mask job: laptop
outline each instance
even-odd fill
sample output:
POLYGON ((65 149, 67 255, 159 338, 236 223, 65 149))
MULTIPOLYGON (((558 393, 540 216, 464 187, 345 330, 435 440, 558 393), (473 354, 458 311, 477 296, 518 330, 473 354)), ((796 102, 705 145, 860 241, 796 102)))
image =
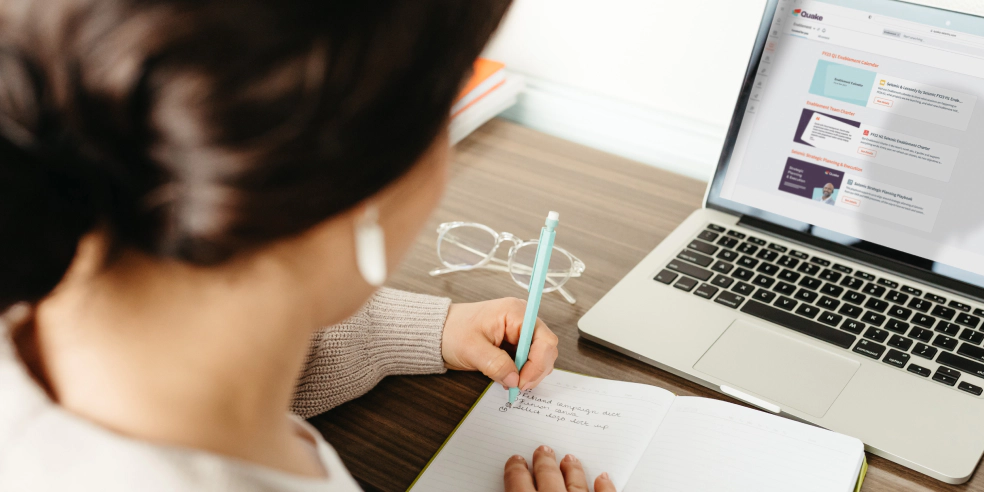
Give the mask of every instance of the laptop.
POLYGON ((984 18, 895 0, 768 0, 718 167, 706 191, 704 203, 578 321, 580 336, 767 411, 862 439, 870 452, 947 483, 961 484, 971 477, 984 451, 984 176, 984 18))

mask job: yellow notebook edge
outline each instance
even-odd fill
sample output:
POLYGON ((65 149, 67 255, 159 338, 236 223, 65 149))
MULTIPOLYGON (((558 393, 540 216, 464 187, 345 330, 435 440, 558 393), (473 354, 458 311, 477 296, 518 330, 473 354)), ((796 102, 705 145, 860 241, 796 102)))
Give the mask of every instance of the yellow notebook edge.
POLYGON ((493 385, 497 383, 491 382, 476 399, 473 404, 438 449, 432 456, 421 471, 414 480, 407 488, 407 492, 409 492, 419 480, 457 431, 484 396, 493 385))
POLYGON ((864 455, 861 468, 856 485, 855 492, 860 492, 868 469, 868 465, 866 455, 864 455))

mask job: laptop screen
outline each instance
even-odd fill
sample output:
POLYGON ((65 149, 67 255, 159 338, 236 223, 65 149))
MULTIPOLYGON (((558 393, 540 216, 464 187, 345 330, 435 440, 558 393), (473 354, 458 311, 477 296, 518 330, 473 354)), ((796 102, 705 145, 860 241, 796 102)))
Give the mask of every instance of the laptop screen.
POLYGON ((764 23, 723 158, 708 194, 708 206, 729 210, 852 247, 868 246, 867 250, 979 287, 984 286, 984 18, 890 0, 780 0, 770 2, 771 24, 764 23))

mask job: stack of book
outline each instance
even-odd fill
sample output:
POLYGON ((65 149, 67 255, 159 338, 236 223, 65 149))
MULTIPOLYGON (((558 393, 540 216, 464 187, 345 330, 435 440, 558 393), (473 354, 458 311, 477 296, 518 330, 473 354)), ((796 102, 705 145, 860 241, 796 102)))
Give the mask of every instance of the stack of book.
POLYGON ((473 74, 452 107, 451 114, 451 122, 449 127, 450 141, 453 146, 479 127, 517 102, 517 98, 524 86, 523 78, 507 71, 503 63, 481 58, 474 63, 473 74))

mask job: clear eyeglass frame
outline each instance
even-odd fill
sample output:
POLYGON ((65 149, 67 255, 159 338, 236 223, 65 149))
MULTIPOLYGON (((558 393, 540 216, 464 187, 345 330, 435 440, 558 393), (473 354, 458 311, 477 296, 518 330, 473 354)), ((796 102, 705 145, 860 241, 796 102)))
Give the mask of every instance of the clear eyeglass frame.
MULTIPOLYGON (((529 290, 529 281, 538 240, 524 241, 509 232, 498 232, 485 225, 472 222, 446 222, 437 227, 437 254, 444 267, 431 270, 429 274, 433 277, 454 272, 484 269, 510 273, 512 280, 525 290, 529 290), (506 261, 495 256, 503 243, 511 243, 506 261), (449 250, 453 250, 461 256, 467 256, 464 260, 454 262, 449 250)), ((585 269, 585 263, 562 248, 554 245, 544 287, 544 293, 558 291, 571 305, 576 302, 573 296, 563 287, 570 278, 581 276, 585 269)))

